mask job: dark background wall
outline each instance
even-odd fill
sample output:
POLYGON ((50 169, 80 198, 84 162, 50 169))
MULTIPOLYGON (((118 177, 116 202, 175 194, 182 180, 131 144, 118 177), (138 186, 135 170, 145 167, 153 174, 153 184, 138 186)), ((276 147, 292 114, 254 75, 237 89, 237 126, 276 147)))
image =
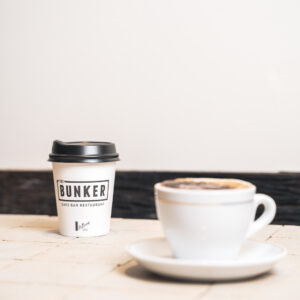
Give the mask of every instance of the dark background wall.
MULTIPOLYGON (((153 187, 155 183, 168 179, 180 177, 210 177, 237 178, 249 181, 256 185, 258 193, 265 193, 274 198, 277 204, 277 213, 273 224, 289 224, 300 225, 300 173, 222 173, 200 172, 132 172, 118 171, 116 176, 115 188, 112 217, 156 219, 154 202, 153 187)), ((50 171, 0 171, 0 213, 31 214, 41 214, 56 215, 56 208, 52 174, 50 171)))

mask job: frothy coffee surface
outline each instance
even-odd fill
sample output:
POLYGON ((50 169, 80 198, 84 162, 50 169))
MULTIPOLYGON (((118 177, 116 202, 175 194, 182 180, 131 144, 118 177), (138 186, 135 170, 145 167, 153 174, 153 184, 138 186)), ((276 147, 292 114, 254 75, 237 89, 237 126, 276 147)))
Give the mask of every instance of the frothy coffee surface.
POLYGON ((176 178, 178 179, 171 180, 167 180, 162 182, 162 185, 166 187, 181 189, 192 190, 219 190, 238 189, 249 188, 251 185, 241 181, 231 179, 203 178, 176 178))

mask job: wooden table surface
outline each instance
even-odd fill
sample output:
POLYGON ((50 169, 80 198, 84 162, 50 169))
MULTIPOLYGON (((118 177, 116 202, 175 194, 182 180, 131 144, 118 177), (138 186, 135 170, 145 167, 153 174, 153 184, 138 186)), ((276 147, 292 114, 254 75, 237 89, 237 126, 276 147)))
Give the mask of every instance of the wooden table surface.
POLYGON ((169 280, 147 272, 125 253, 124 248, 129 243, 147 238, 162 236, 162 232, 158 221, 150 220, 112 219, 110 235, 94 238, 71 238, 60 236, 57 232, 57 217, 22 215, 0 215, 0 300, 21 299, 48 299, 52 300, 61 299, 79 300, 108 299, 229 299, 283 299, 300 299, 300 226, 287 226, 273 225, 269 226, 255 236, 255 240, 266 241, 285 246, 288 250, 288 255, 284 260, 277 264, 273 272, 248 281, 244 281, 225 283, 214 283, 184 282, 169 280))

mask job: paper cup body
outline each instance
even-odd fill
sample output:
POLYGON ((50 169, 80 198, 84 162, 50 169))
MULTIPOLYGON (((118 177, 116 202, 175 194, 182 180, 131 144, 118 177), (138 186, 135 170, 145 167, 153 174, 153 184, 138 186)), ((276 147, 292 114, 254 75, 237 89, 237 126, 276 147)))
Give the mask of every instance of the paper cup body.
POLYGON ((116 164, 115 162, 90 163, 73 163, 53 162, 53 173, 56 201, 59 223, 59 231, 63 236, 82 237, 88 237, 105 235, 109 232, 112 207, 116 164))

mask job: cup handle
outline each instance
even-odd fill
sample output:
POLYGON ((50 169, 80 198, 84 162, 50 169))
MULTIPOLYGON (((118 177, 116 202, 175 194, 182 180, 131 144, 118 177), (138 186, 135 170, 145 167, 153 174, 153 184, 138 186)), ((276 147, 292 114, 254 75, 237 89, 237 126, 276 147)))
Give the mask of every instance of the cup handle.
POLYGON ((255 194, 254 197, 254 207, 255 213, 258 207, 258 206, 262 204, 264 206, 264 210, 261 216, 251 224, 247 234, 246 237, 247 238, 251 237, 254 234, 267 225, 271 223, 274 218, 276 211, 276 206, 275 202, 270 196, 263 194, 255 194))

